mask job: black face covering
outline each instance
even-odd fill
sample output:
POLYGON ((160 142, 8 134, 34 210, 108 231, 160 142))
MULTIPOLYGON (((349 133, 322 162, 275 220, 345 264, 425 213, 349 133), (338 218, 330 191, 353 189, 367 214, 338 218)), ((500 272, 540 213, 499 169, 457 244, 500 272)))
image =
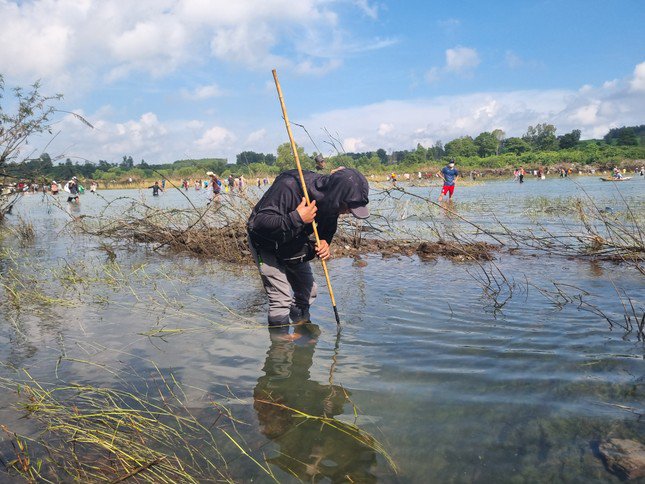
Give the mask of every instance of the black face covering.
POLYGON ((319 212, 322 216, 339 215, 341 208, 353 208, 369 204, 369 185, 366 178, 361 173, 354 169, 346 168, 335 172, 329 176, 316 180, 315 185, 316 190, 321 196, 315 196, 319 212))

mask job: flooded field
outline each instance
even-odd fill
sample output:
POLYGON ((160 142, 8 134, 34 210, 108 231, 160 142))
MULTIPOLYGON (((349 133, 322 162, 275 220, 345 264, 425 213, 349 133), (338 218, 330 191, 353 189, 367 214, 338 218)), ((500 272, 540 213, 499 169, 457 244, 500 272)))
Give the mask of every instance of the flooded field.
MULTIPOLYGON (((157 247, 88 235, 80 226, 100 215, 118 216, 138 200, 152 207, 190 209, 208 204, 205 193, 168 191, 154 200, 149 191, 118 190, 83 195, 75 208, 40 194, 25 195, 8 218, 0 242, 0 394, 2 481, 33 475, 53 480, 213 481, 448 482, 621 482, 598 455, 598 443, 612 437, 645 443, 645 348, 637 323, 645 312, 645 278, 634 263, 571 256, 564 245, 548 251, 528 246, 496 252, 491 262, 376 253, 330 260, 329 267, 342 325, 338 333, 327 292, 323 287, 312 311, 313 328, 302 329, 300 338, 285 338, 266 329, 266 300, 255 267, 173 253, 157 247)), ((409 193, 373 191, 370 233, 427 237, 495 238, 500 233, 564 234, 581 232, 575 200, 589 200, 603 213, 624 221, 621 227, 643 226, 645 182, 641 177, 619 186, 590 177, 517 183, 498 181, 457 188, 453 204, 441 207, 420 199, 437 200, 438 187, 402 187, 409 193)), ((314 263, 317 281, 325 284, 320 265, 314 263)))

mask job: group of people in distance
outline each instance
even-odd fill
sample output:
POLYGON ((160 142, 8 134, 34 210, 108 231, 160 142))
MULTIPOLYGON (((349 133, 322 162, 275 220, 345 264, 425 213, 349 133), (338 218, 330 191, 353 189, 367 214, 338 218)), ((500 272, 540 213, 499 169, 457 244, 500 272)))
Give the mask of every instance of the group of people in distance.
MULTIPOLYGON (((194 180, 195 190, 205 189, 211 191, 213 200, 217 200, 222 191, 233 192, 236 190, 241 192, 245 190, 247 185, 245 178, 241 175, 238 177, 231 175, 227 178, 221 178, 212 171, 206 172, 207 180, 194 180)), ((146 188, 153 190, 153 196, 158 196, 160 192, 164 192, 166 180, 164 178, 161 182, 155 181, 153 185, 146 188)), ((191 183, 187 179, 181 180, 181 187, 187 190, 191 183)), ((269 180, 266 176, 263 181, 264 186, 269 185, 269 180)), ((260 188, 262 184, 261 178, 257 178, 257 186, 260 188)))

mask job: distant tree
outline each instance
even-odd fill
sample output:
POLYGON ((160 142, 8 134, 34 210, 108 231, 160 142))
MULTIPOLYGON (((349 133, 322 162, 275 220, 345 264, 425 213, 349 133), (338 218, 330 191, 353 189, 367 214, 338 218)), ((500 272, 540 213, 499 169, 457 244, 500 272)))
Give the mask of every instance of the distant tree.
POLYGON ((522 138, 525 141, 531 146, 531 148, 537 151, 552 151, 558 149, 558 142, 555 134, 556 130, 555 126, 544 123, 534 126, 529 126, 526 133, 522 138))
POLYGON ((392 163, 399 163, 401 162, 405 159, 409 152, 408 150, 401 150, 399 151, 393 151, 390 157, 392 163))
POLYGON ((465 137, 458 138, 447 143, 446 143, 445 147, 446 155, 453 157, 457 156, 462 157, 470 157, 477 156, 478 152, 478 148, 471 136, 463 136, 465 137))
POLYGON ((266 164, 271 165, 275 163, 275 156, 272 154, 267 154, 259 153, 251 151, 245 151, 236 155, 236 163, 238 166, 249 165, 254 163, 261 164, 266 164))
POLYGON ((115 166, 105 160, 99 160, 97 168, 102 171, 103 171, 107 172, 110 168, 115 166))
POLYGON ((132 169, 134 166, 134 162, 132 156, 127 156, 123 155, 122 161, 119 166, 124 169, 132 169))
POLYGON ((571 132, 558 137, 558 141, 560 149, 567 149, 576 147, 580 139, 581 131, 577 129, 571 132))
POLYGON ((530 145, 526 141, 521 138, 517 137, 511 137, 506 139, 505 139, 502 145, 502 153, 515 153, 517 156, 525 152, 530 151, 530 145))
POLYGON ((47 153, 42 153, 39 158, 41 162, 41 168, 43 172, 48 171, 53 167, 53 163, 49 154, 47 153))
POLYGON ((72 176, 75 176, 76 172, 74 165, 71 159, 67 157, 64 164, 60 166, 62 167, 61 174, 67 179, 71 179, 72 176))
POLYGON ((638 126, 615 128, 610 129, 608 133, 603 138, 607 144, 619 144, 619 139, 621 139, 625 146, 631 146, 640 144, 644 144, 645 138, 645 125, 638 126), (634 144, 634 138, 632 137, 632 133, 636 140, 636 144, 634 144))
POLYGON ((477 152, 480 157, 485 157, 494 155, 498 154, 498 147, 499 143, 497 139, 493 133, 489 132, 482 132, 475 138, 474 142, 477 147, 477 152))
POLYGON ((381 148, 379 148, 378 150, 377 148, 376 154, 382 164, 387 164, 388 162, 388 156, 385 150, 381 148))
POLYGON ((437 140, 432 147, 428 149, 427 155, 427 159, 440 160, 445 154, 445 150, 441 140, 437 140))
MULTIPOLYGON (((275 164, 279 167, 280 171, 284 171, 296 168, 296 165, 291 146, 289 142, 280 145, 277 150, 278 156, 275 164)), ((306 155, 302 147, 296 146, 299 159, 303 169, 314 169, 314 161, 306 155)))
POLYGON ((254 163, 261 163, 264 157, 261 153, 257 153, 252 151, 244 151, 236 155, 236 164, 239 166, 248 165, 254 163))
POLYGON ((634 129, 630 127, 622 129, 619 134, 617 140, 616 144, 620 146, 634 146, 638 145, 638 140, 635 133, 634 129))

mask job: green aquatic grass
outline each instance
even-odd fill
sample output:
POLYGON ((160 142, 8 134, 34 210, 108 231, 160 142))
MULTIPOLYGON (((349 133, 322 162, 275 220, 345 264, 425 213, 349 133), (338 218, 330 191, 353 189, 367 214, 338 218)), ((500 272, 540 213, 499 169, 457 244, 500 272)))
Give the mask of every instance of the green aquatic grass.
MULTIPOLYGON (((35 380, 25 371, 23 381, 1 379, 0 385, 18 396, 17 410, 23 412, 23 417, 37 421, 42 427, 42 432, 36 439, 14 435, 13 440, 20 451, 12 469, 29 480, 55 481, 72 479, 79 482, 100 481, 120 482, 136 475, 139 482, 202 482, 206 480, 234 482, 228 471, 227 458, 220 450, 224 442, 231 442, 247 456, 249 452, 230 418, 230 411, 216 402, 211 403, 210 410, 214 423, 208 427, 193 415, 185 403, 185 396, 174 377, 165 377, 158 368, 150 394, 137 393, 126 389, 98 387, 79 384, 46 384, 35 380), (30 462, 40 462, 34 467, 30 462)), ((258 465, 258 471, 272 478, 271 468, 254 459, 250 460, 258 465)))

